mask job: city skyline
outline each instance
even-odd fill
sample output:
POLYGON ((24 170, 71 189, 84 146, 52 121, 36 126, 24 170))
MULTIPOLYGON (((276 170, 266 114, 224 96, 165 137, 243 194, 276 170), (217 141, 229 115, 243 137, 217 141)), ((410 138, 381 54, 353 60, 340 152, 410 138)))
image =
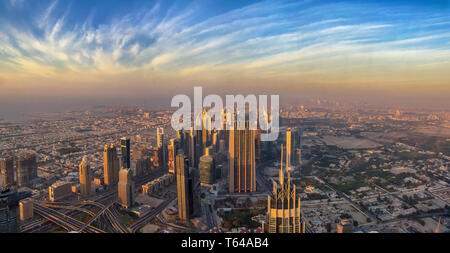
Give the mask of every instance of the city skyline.
POLYGON ((171 96, 191 90, 194 85, 205 85, 205 90, 220 94, 239 93, 279 93, 286 102, 294 99, 289 97, 293 92, 306 96, 334 96, 349 99, 356 97, 384 103, 409 103, 413 99, 416 105, 448 107, 449 77, 446 72, 449 67, 450 46, 448 42, 450 22, 448 1, 423 2, 391 1, 280 1, 246 1, 242 2, 210 1, 197 2, 179 1, 156 1, 123 3, 119 1, 96 2, 76 1, 1 1, 0 62, 0 85, 3 111, 17 107, 16 99, 27 101, 31 110, 35 105, 51 108, 61 104, 67 107, 91 103, 107 103, 113 101, 128 103, 152 103, 168 107, 171 96))

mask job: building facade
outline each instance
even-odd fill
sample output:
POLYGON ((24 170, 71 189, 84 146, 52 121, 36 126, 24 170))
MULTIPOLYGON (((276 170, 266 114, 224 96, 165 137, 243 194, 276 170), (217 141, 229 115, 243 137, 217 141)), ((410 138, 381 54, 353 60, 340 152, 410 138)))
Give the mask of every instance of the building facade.
POLYGON ((256 130, 249 130, 249 122, 245 122, 245 126, 244 130, 238 130, 236 122, 234 129, 229 131, 229 193, 253 192, 256 191, 255 157, 255 140, 256 130))
POLYGON ((279 176, 279 183, 273 181, 273 195, 267 197, 267 232, 272 233, 305 233, 306 223, 302 220, 301 211, 301 200, 299 196, 297 199, 296 192, 296 186, 290 182, 290 173, 287 171, 287 179, 285 182, 285 174, 281 165, 279 176))
POLYGON ((127 169, 127 168, 131 168, 131 149, 130 138, 128 137, 122 137, 120 141, 121 143, 121 152, 122 168, 127 169))
POLYGON ((120 161, 118 156, 116 147, 112 144, 110 145, 105 145, 103 154, 103 158, 104 180, 104 184, 110 187, 111 187, 117 184, 118 182, 120 166, 120 161))
POLYGON ((132 179, 132 174, 131 169, 121 169, 119 173, 118 194, 118 198, 121 205, 127 209, 132 207, 134 202, 134 191, 135 187, 134 183, 132 179))
POLYGON ((14 157, 10 155, 1 158, 0 161, 0 170, 2 181, 2 186, 5 187, 10 186, 14 184, 14 157))
POLYGON ((91 195, 92 174, 89 163, 87 157, 83 157, 83 159, 79 166, 79 173, 80 189, 80 193, 81 197, 87 197, 91 195))

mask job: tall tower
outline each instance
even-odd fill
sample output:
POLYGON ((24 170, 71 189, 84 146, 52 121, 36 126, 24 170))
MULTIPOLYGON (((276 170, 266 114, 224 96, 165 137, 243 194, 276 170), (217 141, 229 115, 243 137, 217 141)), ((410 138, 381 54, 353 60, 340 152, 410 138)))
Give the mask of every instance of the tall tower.
POLYGON ((200 182, 203 184, 213 184, 215 181, 216 176, 215 175, 215 162, 213 158, 209 153, 209 148, 205 148, 205 154, 201 157, 200 158, 199 166, 200 174, 200 182))
POLYGON ((8 155, 0 159, 0 171, 2 179, 2 186, 5 187, 10 186, 14 184, 14 161, 13 156, 8 155))
POLYGON ((177 153, 178 147, 178 142, 175 141, 175 139, 171 139, 168 148, 168 163, 169 173, 174 174, 175 174, 175 157, 177 153))
POLYGON ((256 191, 255 164, 255 140, 256 130, 249 130, 249 121, 245 121, 245 130, 238 130, 236 122, 235 123, 234 130, 229 130, 229 193, 239 192, 237 193, 246 192, 252 192, 256 191))
MULTIPOLYGON (((290 182, 290 173, 287 171, 287 179, 285 182, 285 173, 283 169, 283 161, 282 161, 280 170, 278 183, 273 181, 273 196, 267 196, 267 213, 268 233, 305 233, 305 227, 306 223, 302 220, 301 211, 301 202, 300 197, 296 198, 296 186, 290 182)), ((281 157, 283 157, 283 153, 282 151, 281 157)))
POLYGON ((157 128, 157 145, 158 147, 162 147, 164 143, 164 128, 157 128))
POLYGON ((189 159, 184 156, 180 154, 176 156, 176 171, 177 193, 178 213, 180 220, 187 221, 189 218, 189 214, 190 212, 188 202, 189 202, 188 197, 188 181, 189 163, 189 159))
POLYGON ((8 189, 0 189, 0 233, 18 233, 17 212, 17 204, 15 199, 18 199, 18 195, 17 191, 8 189))
POLYGON ((28 153, 24 155, 20 155, 17 160, 17 177, 18 185, 20 186, 24 186, 29 184, 32 179, 37 177, 37 166, 36 155, 32 153, 28 153))
POLYGON ((286 150, 286 171, 290 171, 291 169, 291 160, 293 152, 292 147, 293 141, 291 128, 286 131, 286 146, 285 144, 286 150))
POLYGON ((104 150, 103 157, 104 177, 104 181, 105 185, 110 186, 117 184, 118 180, 120 167, 119 158, 117 154, 117 150, 114 145, 114 144, 109 145, 111 146, 105 145, 104 150))
POLYGON ((157 128, 157 147, 161 150, 162 154, 162 162, 163 168, 166 168, 168 166, 167 162, 167 158, 166 151, 167 153, 166 147, 164 143, 164 128, 157 128))
POLYGON ((132 176, 131 169, 127 168, 128 169, 121 169, 119 173, 118 194, 118 198, 121 205, 127 209, 132 207, 134 200, 134 183, 132 180, 132 176))
POLYGON ((191 130, 189 138, 189 142, 188 151, 190 164, 193 166, 198 163, 197 162, 196 148, 198 145, 197 140, 194 136, 194 133, 192 127, 191 130))
POLYGON ((90 167, 89 162, 86 156, 84 157, 83 157, 82 161, 79 166, 79 173, 80 189, 80 193, 81 197, 87 197, 91 195, 91 189, 92 173, 90 167))
POLYGON ((130 138, 128 137, 122 137, 121 140, 121 150, 122 164, 122 168, 130 168, 131 166, 131 159, 130 138))
POLYGON ((198 170, 189 166, 189 159, 183 155, 179 154, 176 158, 176 170, 177 188, 178 206, 179 218, 186 222, 193 217, 197 215, 200 211, 200 182, 199 177, 198 170))

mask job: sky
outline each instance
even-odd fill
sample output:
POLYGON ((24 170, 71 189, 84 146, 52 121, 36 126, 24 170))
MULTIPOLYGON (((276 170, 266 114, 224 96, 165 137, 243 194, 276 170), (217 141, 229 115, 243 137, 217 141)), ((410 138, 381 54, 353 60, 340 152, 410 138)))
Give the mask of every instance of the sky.
POLYGON ((0 0, 0 112, 11 111, 23 105, 28 108, 43 105, 52 108, 67 105, 109 103, 150 103, 170 106, 170 98, 177 94, 194 92, 192 86, 202 86, 206 94, 279 94, 281 104, 284 97, 294 100, 298 97, 328 96, 384 102, 399 102, 450 107, 450 1, 221 1, 217 0, 109 1, 62 0, 58 1, 0 0))

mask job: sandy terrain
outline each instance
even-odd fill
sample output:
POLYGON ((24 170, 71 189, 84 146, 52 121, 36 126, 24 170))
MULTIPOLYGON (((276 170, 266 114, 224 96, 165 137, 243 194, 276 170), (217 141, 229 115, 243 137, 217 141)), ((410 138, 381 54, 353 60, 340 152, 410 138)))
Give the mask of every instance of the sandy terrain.
POLYGON ((353 137, 341 136, 325 136, 321 139, 328 145, 333 145, 341 148, 348 149, 359 149, 374 148, 382 145, 380 144, 375 142, 367 139, 361 139, 353 137))

